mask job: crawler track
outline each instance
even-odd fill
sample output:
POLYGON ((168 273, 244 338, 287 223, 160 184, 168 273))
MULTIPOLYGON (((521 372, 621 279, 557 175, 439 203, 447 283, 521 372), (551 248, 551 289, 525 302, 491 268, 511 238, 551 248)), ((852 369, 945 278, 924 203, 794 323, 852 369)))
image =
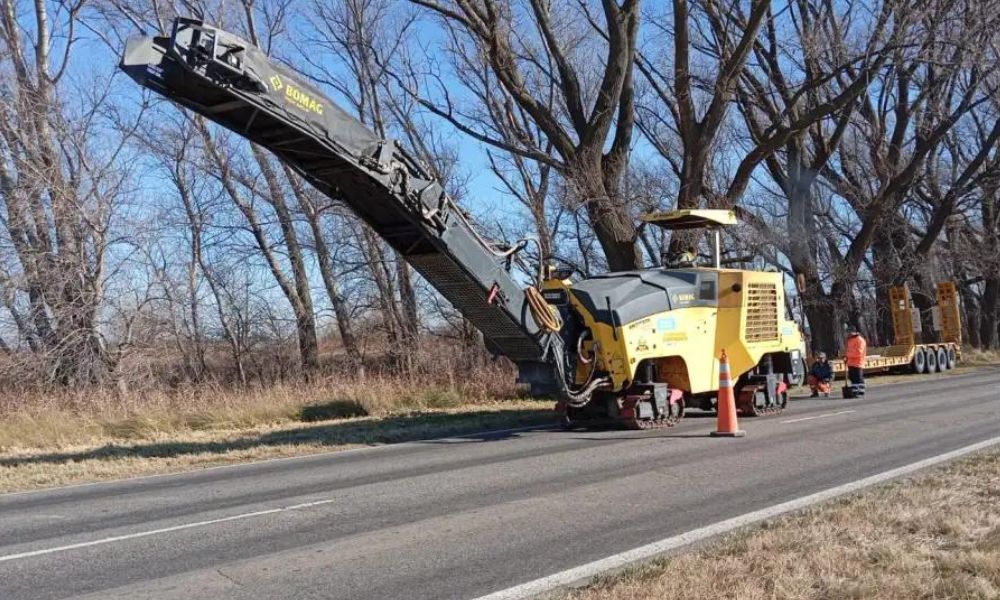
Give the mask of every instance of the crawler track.
POLYGON ((760 394, 764 392, 764 386, 746 386, 741 388, 736 401, 737 409, 742 417, 759 417, 775 415, 782 413, 787 404, 788 398, 787 391, 778 392, 776 402, 768 405, 759 405, 756 400, 758 399, 760 394))
POLYGON ((628 429, 637 430, 647 430, 664 429, 676 426, 683 418, 683 413, 679 416, 671 417, 660 419, 627 419, 619 422, 624 424, 628 429))

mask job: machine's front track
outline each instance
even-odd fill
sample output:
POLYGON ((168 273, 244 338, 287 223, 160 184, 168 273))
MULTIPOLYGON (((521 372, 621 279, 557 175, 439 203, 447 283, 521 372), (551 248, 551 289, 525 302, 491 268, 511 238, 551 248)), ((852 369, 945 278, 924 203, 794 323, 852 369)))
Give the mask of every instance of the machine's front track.
POLYGON ((620 422, 629 429, 638 430, 648 430, 669 428, 675 426, 683 419, 685 406, 683 395, 679 390, 675 390, 677 394, 668 400, 664 407, 657 411, 654 401, 647 396, 626 396, 622 401, 622 409, 620 415, 620 422))
POLYGON ((773 415, 781 413, 787 405, 788 399, 788 387, 783 378, 776 374, 768 375, 755 375, 747 377, 741 377, 736 386, 736 407, 742 417, 755 417, 773 415))
POLYGON ((646 430, 663 429, 675 426, 683 419, 685 408, 684 392, 676 389, 672 390, 663 385, 637 386, 624 395, 598 394, 585 406, 572 406, 560 401, 555 407, 561 426, 566 429, 620 427, 635 430, 646 430))
MULTIPOLYGON (((564 402, 557 403, 556 410, 560 425, 565 429, 615 427, 636 430, 664 429, 677 425, 684 417, 686 406, 686 398, 683 390, 667 388, 664 384, 638 384, 624 394, 597 393, 590 402, 582 406, 572 406, 564 402)), ((742 417, 762 417, 780 414, 786 408, 788 400, 788 386, 782 373, 758 374, 748 373, 739 378, 735 386, 737 410, 742 417)), ((699 408, 710 411, 716 410, 715 395, 700 394, 693 399, 699 408)))

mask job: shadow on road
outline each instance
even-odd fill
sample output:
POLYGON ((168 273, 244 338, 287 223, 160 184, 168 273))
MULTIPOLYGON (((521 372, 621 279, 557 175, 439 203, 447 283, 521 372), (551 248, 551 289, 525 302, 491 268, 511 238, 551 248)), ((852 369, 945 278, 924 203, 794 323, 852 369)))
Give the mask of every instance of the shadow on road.
POLYGON ((174 458, 192 455, 245 452, 268 447, 305 445, 337 446, 378 445, 414 441, 440 441, 444 438, 459 437, 468 441, 496 441, 516 436, 517 432, 489 432, 488 430, 551 424, 551 409, 546 405, 545 409, 509 411, 481 411, 451 414, 443 413, 410 414, 371 420, 304 426, 256 435, 248 435, 220 441, 178 442, 145 442, 130 444, 108 444, 94 449, 76 452, 52 452, 0 458, 0 467, 15 467, 36 464, 58 464, 94 460, 118 460, 128 458, 174 458))

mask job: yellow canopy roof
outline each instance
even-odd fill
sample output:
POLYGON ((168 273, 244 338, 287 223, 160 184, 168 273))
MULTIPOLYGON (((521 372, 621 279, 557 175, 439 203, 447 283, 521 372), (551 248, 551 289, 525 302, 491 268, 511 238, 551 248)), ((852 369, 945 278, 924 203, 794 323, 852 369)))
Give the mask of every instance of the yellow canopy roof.
POLYGON ((642 221, 670 230, 682 230, 704 228, 713 228, 736 225, 737 219, 734 210, 710 209, 688 209, 682 210, 649 213, 642 217, 642 221))

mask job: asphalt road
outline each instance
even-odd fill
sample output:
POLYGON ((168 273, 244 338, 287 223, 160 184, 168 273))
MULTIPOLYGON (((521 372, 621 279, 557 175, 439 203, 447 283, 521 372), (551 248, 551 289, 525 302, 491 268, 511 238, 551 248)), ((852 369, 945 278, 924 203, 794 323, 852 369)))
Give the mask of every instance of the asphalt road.
POLYGON ((190 473, 0 496, 0 597, 5 600, 73 598, 169 599, 472 598, 760 508, 852 481, 997 436, 1000 430, 1000 370, 987 370, 965 375, 916 379, 906 384, 873 387, 867 400, 796 400, 782 416, 740 421, 749 436, 741 439, 708 439, 714 421, 690 417, 674 429, 651 432, 587 432, 535 431, 420 442, 360 451, 251 464, 190 473))

